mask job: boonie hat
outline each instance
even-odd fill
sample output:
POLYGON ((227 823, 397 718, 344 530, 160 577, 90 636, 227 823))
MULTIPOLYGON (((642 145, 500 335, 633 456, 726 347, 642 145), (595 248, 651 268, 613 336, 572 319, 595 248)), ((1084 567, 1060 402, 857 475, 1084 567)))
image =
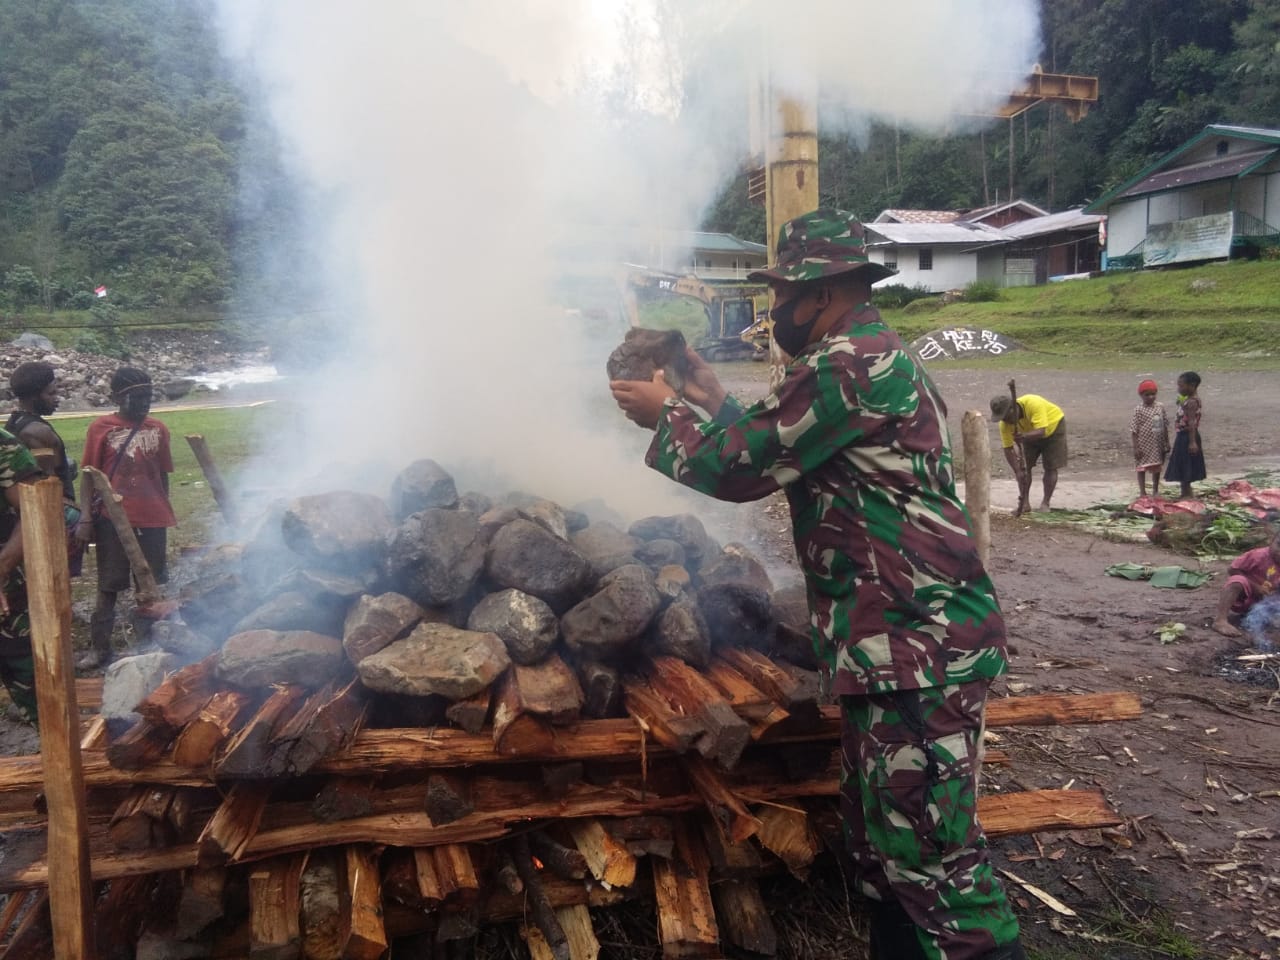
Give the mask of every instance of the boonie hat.
POLYGON ((775 266, 749 273, 748 280, 803 282, 858 271, 871 283, 895 275, 897 271, 869 260, 863 226, 852 213, 835 208, 822 208, 786 222, 779 230, 775 266))
POLYGON ((998 420, 1003 420, 1007 418, 1012 408, 1013 402, 1008 395, 996 395, 990 401, 990 408, 993 416, 998 420))

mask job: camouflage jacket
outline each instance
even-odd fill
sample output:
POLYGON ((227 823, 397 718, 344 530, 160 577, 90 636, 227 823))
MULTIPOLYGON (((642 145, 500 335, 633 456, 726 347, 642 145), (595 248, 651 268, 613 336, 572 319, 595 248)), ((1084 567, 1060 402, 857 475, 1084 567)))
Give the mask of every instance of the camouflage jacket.
POLYGON ((730 397, 711 422, 680 401, 668 401, 645 460, 651 467, 694 489, 723 500, 750 501, 784 488, 789 501, 797 553, 807 584, 814 646, 834 675, 838 694, 864 694, 962 683, 998 676, 1007 670, 1005 627, 990 579, 980 563, 967 515, 955 493, 944 404, 924 369, 868 303, 838 321, 825 338, 800 352, 777 391, 746 409, 730 397))

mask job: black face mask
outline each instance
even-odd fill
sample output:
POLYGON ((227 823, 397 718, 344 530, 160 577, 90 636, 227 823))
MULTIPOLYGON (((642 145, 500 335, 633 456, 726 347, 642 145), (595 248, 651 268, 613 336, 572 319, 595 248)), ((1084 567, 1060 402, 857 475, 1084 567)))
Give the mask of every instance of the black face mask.
POLYGON ((795 326, 794 321, 796 309, 804 297, 799 296, 771 310, 770 316, 773 321, 773 338, 786 353, 793 357, 807 345, 810 333, 816 323, 821 311, 816 311, 808 322, 802 326, 795 326))
POLYGON ((148 392, 134 391, 127 395, 122 402, 122 411, 125 417, 132 420, 143 420, 148 414, 151 407, 151 398, 148 392))

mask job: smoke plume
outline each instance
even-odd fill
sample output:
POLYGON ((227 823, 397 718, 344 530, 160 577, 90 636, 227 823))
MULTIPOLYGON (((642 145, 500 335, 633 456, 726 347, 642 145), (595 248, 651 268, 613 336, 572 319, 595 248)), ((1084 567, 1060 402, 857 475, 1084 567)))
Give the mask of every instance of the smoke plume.
POLYGON ((292 463, 302 477, 337 463, 363 465, 345 480, 383 490, 388 473, 418 457, 432 457, 475 484, 527 490, 568 503, 598 495, 630 514, 674 509, 678 488, 642 467, 640 457, 649 436, 621 419, 607 391, 602 361, 624 332, 612 316, 566 311, 566 278, 606 275, 638 231, 690 228, 746 154, 747 92, 765 69, 782 88, 807 89, 816 77, 824 103, 853 125, 888 116, 915 127, 951 126, 1035 60, 1037 27, 1034 0, 971 4, 926 0, 877 5, 818 0, 791 10, 762 2, 643 0, 502 0, 495 4, 390 0, 366 6, 333 0, 218 0, 219 29, 227 54, 262 92, 292 173, 319 207, 309 213, 322 224, 326 300, 341 318, 345 339, 295 390, 305 416, 294 436, 272 438, 272 472, 292 463))

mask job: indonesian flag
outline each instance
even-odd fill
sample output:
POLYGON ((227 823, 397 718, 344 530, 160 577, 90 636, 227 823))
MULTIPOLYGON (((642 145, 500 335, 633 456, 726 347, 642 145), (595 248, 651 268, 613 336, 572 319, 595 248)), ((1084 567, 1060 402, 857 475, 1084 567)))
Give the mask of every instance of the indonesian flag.
POLYGON ((105 285, 100 285, 95 288, 94 292, 96 297, 101 298, 105 297, 108 291, 105 285))

